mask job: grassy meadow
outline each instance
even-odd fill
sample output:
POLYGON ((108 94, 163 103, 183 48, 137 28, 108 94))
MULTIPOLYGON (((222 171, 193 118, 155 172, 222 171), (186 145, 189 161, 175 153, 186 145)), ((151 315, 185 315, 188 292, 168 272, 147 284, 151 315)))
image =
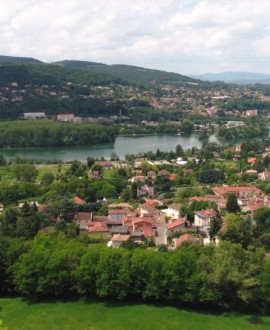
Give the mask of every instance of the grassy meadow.
POLYGON ((169 307, 143 304, 136 304, 93 302, 86 302, 82 300, 70 301, 57 301, 49 302, 29 303, 19 298, 0 298, 0 318, 3 322, 3 326, 8 328, 8 330, 16 330, 23 329, 32 330, 89 329, 93 330, 98 329, 118 330, 131 329, 156 330, 160 329, 167 330, 174 329, 197 330, 226 329, 230 330, 251 329, 270 329, 270 317, 246 315, 238 313, 202 313, 169 307))

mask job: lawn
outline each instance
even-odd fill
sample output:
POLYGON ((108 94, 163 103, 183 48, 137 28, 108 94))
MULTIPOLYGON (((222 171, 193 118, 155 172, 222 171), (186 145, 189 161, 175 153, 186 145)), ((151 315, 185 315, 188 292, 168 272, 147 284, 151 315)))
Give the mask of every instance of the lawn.
POLYGON ((168 330, 173 329, 197 330, 195 329, 205 330, 217 329, 220 330, 227 329, 231 330, 248 329, 270 329, 270 317, 259 317, 234 313, 201 313, 179 309, 171 307, 163 307, 144 304, 125 304, 123 303, 115 304, 96 302, 84 302, 83 300, 71 301, 56 301, 52 302, 28 303, 19 298, 0 298, 0 317, 3 321, 3 326, 10 330, 15 329, 39 330, 85 329, 98 330, 106 329, 110 330, 139 329, 147 330, 160 329, 168 330))
POLYGON ((217 166, 222 166, 228 168, 238 168, 239 166, 239 162, 237 161, 229 160, 221 159, 223 160, 213 159, 215 160, 211 160, 211 163, 217 166))
MULTIPOLYGON (((46 173, 50 173, 54 175, 55 178, 58 173, 59 175, 58 169, 58 165, 54 164, 50 164, 52 165, 42 165, 38 170, 38 175, 37 180, 38 182, 41 181, 42 176, 46 173)), ((61 165, 61 173, 67 172, 65 171, 71 166, 68 164, 65 164, 61 165)))

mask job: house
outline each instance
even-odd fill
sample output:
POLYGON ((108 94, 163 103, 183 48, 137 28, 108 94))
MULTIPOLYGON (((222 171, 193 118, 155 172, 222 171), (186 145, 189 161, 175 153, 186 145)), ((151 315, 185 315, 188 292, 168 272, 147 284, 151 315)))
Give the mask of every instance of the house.
POLYGON ((265 171, 259 174, 260 179, 266 181, 270 181, 270 171, 266 171, 265 169, 265 171))
POLYGON ((213 220, 215 218, 216 214, 216 212, 212 210, 208 209, 204 210, 198 211, 195 211, 194 216, 194 223, 195 227, 199 227, 201 230, 206 232, 207 234, 209 227, 210 229, 211 220, 213 220))
POLYGON ((92 220, 94 222, 104 222, 104 223, 108 221, 109 220, 108 216, 101 216, 93 215, 92 220))
POLYGON ((197 244, 199 243, 199 239, 193 236, 194 235, 187 234, 185 234, 179 237, 179 238, 175 240, 175 246, 178 247, 182 245, 184 243, 193 243, 197 244))
POLYGON ((108 217, 109 221, 122 221, 125 216, 125 214, 124 210, 120 209, 109 209, 108 213, 108 217))
POLYGON ((129 230, 128 226, 113 226, 110 228, 110 232, 112 235, 116 234, 127 235, 129 234, 129 230))
POLYGON ((89 230, 88 229, 89 224, 92 222, 92 213, 88 212, 77 212, 74 217, 73 222, 81 229, 89 230))
POLYGON ((115 248, 119 248, 123 242, 127 241, 130 237, 130 235, 114 234, 111 241, 112 241, 112 247, 115 248))
POLYGON ((133 178, 132 176, 131 182, 145 182, 147 178, 144 176, 134 176, 133 178))
POLYGON ((224 198, 229 198, 227 197, 231 194, 235 194, 237 197, 238 198, 244 200, 249 199, 254 196, 261 197, 263 197, 263 192, 259 189, 254 186, 234 186, 232 187, 213 187, 212 189, 215 194, 224 198))
POLYGON ((250 117, 253 116, 257 116, 258 115, 258 111, 256 110, 246 110, 246 115, 250 117))
POLYGON ((155 192, 153 183, 149 180, 147 184, 148 185, 140 186, 137 188, 137 197, 149 195, 147 196, 154 196, 155 192))
POLYGON ((138 210, 140 217, 151 217, 154 225, 164 224, 165 222, 165 214, 160 210, 156 208, 152 205, 149 205, 146 201, 146 203, 141 205, 138 210))
POLYGON ((248 171, 247 169, 245 173, 249 175, 257 175, 257 171, 253 169, 249 169, 248 171))
POLYGON ((168 222, 167 228, 169 232, 183 231, 181 230, 185 229, 186 225, 186 218, 181 218, 176 220, 175 220, 169 223, 168 222))
POLYGON ((81 205, 82 204, 86 202, 80 198, 76 196, 75 195, 74 200, 77 205, 81 205))
POLYGON ((188 161, 183 160, 181 157, 178 157, 176 161, 177 164, 182 166, 187 164, 188 161))
POLYGON ((245 123, 242 121, 226 121, 228 122, 224 125, 228 128, 237 127, 241 127, 245 126, 245 123))
POLYGON ((169 178, 170 181, 172 181, 176 180, 177 176, 177 174, 171 174, 169 178))
POLYGON ((134 242, 139 243, 143 242, 144 240, 144 232, 142 231, 133 231, 135 232, 131 232, 130 235, 130 236, 134 242))
POLYGON ((167 209, 163 210, 164 213, 171 218, 175 219, 179 219, 180 217, 180 209, 182 205, 183 204, 177 203, 175 204, 173 204, 169 205, 167 209))
POLYGON ((158 175, 170 176, 172 174, 168 171, 166 170, 162 170, 158 172, 158 175))
POLYGON ((250 201, 247 206, 246 206, 243 208, 242 209, 243 212, 251 212, 252 214, 258 209, 266 205, 262 202, 254 202, 250 201))
POLYGON ((74 122, 74 114, 58 114, 57 116, 57 120, 63 122, 74 122))
POLYGON ((247 161, 249 163, 247 164, 253 165, 257 162, 257 158, 255 157, 249 157, 247 161))
POLYGON ((153 171, 148 171, 147 174, 148 178, 155 179, 156 177, 156 173, 153 171))
POLYGON ((145 236, 155 236, 155 232, 152 230, 153 222, 152 218, 150 217, 134 217, 128 216, 123 219, 123 223, 124 225, 129 227, 129 231, 130 233, 136 231, 143 231, 145 236))
POLYGON ((189 204, 193 204, 191 203, 194 202, 206 201, 205 197, 201 197, 196 196, 192 197, 191 197, 188 202, 189 204))
POLYGON ((103 222, 92 222, 88 224, 88 227, 89 233, 100 234, 108 233, 109 230, 108 229, 107 225, 103 222))
POLYGON ((132 174, 134 174, 136 176, 141 176, 143 172, 141 169, 134 169, 133 171, 132 169, 132 174))
POLYGON ((146 204, 151 205, 149 206, 153 206, 159 204, 156 200, 150 199, 146 199, 146 204))
POLYGON ((33 120, 38 119, 44 119, 46 116, 44 112, 34 112, 30 113, 23 113, 22 116, 23 119, 29 119, 33 120))
POLYGON ((112 165, 111 161, 95 161, 95 164, 97 164, 103 167, 104 168, 111 168, 112 166, 112 165))
POLYGON ((218 208, 220 211, 226 209, 226 205, 227 201, 224 197, 217 195, 213 195, 207 194, 209 195, 205 195, 205 200, 210 201, 212 201, 216 203, 218 207, 218 208))

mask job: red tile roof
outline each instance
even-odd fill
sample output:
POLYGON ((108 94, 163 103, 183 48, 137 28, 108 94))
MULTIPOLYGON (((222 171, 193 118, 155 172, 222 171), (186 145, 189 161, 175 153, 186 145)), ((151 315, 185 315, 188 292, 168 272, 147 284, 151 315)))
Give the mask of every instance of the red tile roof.
POLYGON ((97 215, 93 216, 93 222, 104 222, 109 220, 108 216, 95 216, 97 215))
POLYGON ((85 220, 83 221, 91 220, 92 215, 91 214, 90 212, 77 212, 75 215, 74 219, 80 221, 85 220))
POLYGON ((216 216, 216 212, 212 210, 206 209, 208 210, 205 210, 195 211, 195 214, 200 217, 203 218, 213 217, 216 216))
POLYGON ((181 236, 176 240, 176 247, 181 246, 184 242, 197 243, 198 243, 198 239, 195 237, 189 234, 185 234, 181 236))
POLYGON ((150 205, 154 205, 158 203, 156 201, 151 199, 147 199, 146 202, 146 204, 150 205))
POLYGON ((235 186, 233 187, 213 187, 212 190, 216 193, 220 195, 228 194, 232 193, 247 192, 260 192, 260 190, 253 186, 235 186))
POLYGON ((203 201, 207 200, 203 197, 193 196, 195 197, 190 198, 189 201, 199 201, 197 202, 201 201, 203 201))
POLYGON ((249 209, 254 212, 255 211, 260 208, 266 205, 263 204, 265 203, 260 202, 262 203, 252 203, 248 204, 249 209))
POLYGON ((112 238, 112 241, 117 242, 123 242, 128 240, 130 236, 131 235, 119 234, 114 234, 112 238))
POLYGON ((74 198, 76 204, 81 204, 85 202, 80 198, 76 196, 74 198))
POLYGON ((180 226, 185 224, 186 220, 185 218, 182 218, 178 219, 168 224, 168 230, 172 229, 178 226, 180 226))
POLYGON ((104 233, 108 232, 108 228, 107 225, 101 222, 93 222, 88 225, 89 231, 91 233, 104 233))

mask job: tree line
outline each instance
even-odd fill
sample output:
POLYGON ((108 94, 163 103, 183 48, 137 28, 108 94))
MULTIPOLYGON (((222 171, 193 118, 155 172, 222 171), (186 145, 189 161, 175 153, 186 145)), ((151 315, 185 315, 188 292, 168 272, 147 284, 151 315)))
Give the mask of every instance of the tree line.
POLYGON ((97 297, 123 300, 131 298, 144 301, 168 303, 185 307, 220 309, 226 310, 232 308, 236 310, 268 313, 270 305, 270 287, 269 283, 270 269, 270 260, 265 258, 265 254, 263 249, 252 247, 245 249, 240 245, 226 241, 217 246, 210 245, 205 247, 199 245, 187 244, 172 252, 160 252, 137 248, 133 250, 107 248, 99 244, 86 244, 82 239, 70 238, 62 232, 56 230, 48 234, 40 233, 31 241, 25 241, 4 237, 0 241, 0 280, 2 293, 15 293, 30 298, 40 298, 67 297, 77 295, 87 297, 97 297))
POLYGON ((99 143, 112 142, 117 134, 118 133, 118 129, 117 125, 108 125, 86 124, 61 123, 53 121, 29 121, 25 122, 16 122, 0 123, 0 148, 13 148, 36 147, 50 147, 65 146, 88 145, 94 145, 99 143))

